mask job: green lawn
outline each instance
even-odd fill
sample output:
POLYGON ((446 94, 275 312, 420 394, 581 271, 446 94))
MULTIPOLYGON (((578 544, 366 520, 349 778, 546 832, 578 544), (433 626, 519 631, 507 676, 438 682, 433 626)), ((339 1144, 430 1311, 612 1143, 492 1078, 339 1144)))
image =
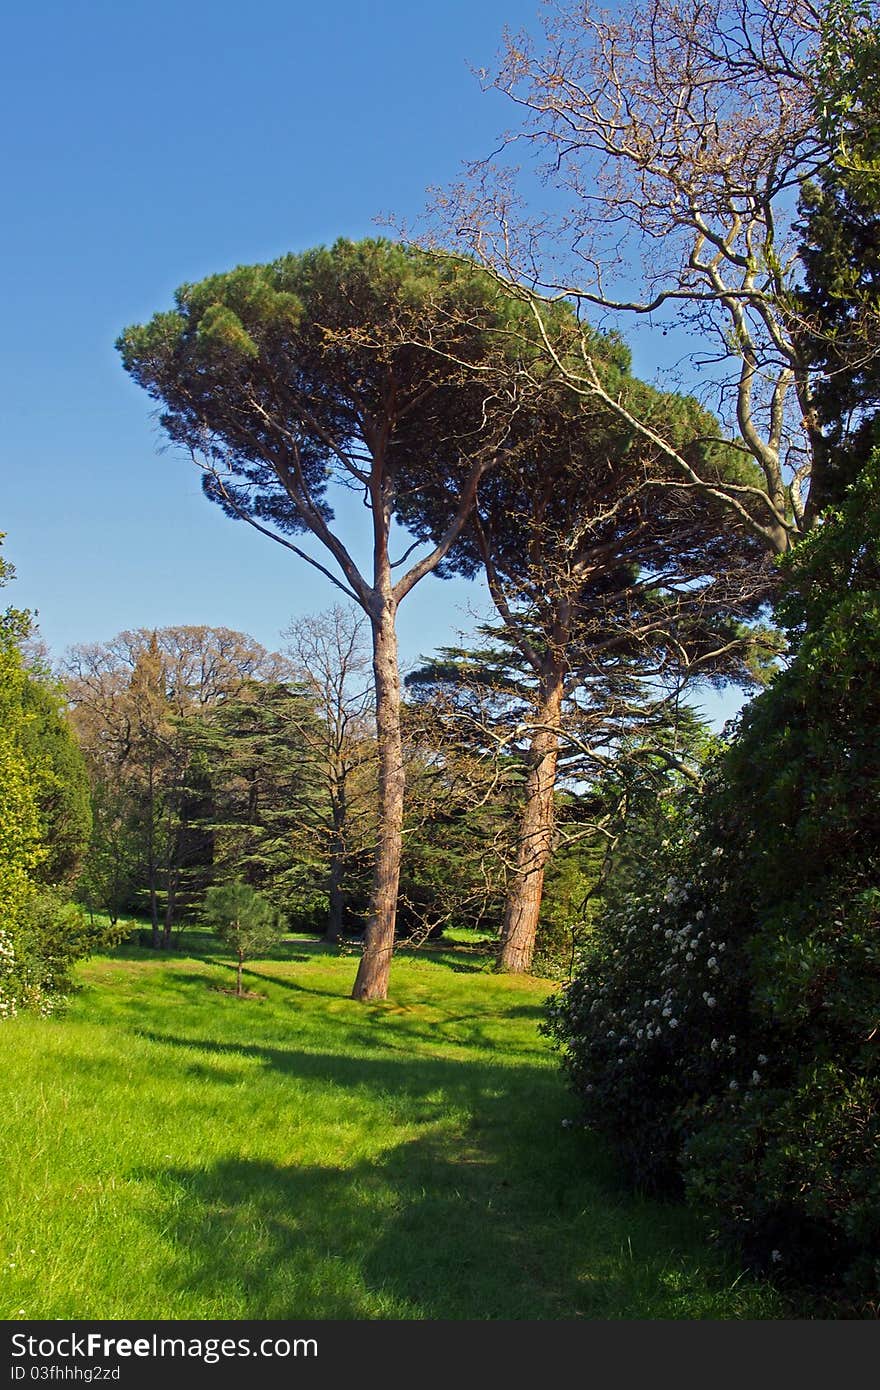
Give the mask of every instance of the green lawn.
POLYGON ((0 1025, 5 1064, 0 1082, 0 1316, 6 1318, 373 1319, 776 1318, 789 1316, 777 1295, 721 1261, 682 1208, 632 1198, 588 1134, 563 1122, 574 1113, 549 1044, 536 1033, 546 982, 495 976, 471 953, 434 951, 395 960, 391 1002, 365 1006, 348 999, 356 964, 315 944, 294 942, 247 971, 247 986, 266 997, 241 1001, 224 992, 232 975, 207 937, 188 939, 195 953, 161 958, 132 947, 82 966, 83 988, 65 1016, 44 1021, 24 1016, 0 1025))

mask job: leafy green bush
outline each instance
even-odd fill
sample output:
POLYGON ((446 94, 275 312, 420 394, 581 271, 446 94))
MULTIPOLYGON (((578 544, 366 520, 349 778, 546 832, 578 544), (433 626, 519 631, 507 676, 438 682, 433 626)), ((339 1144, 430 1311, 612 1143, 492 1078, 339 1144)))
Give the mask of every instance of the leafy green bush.
POLYGON ((72 969, 75 962, 118 943, 129 932, 127 923, 114 928, 90 920, 81 907, 68 901, 56 890, 33 887, 21 901, 15 926, 0 930, 0 1018, 14 1015, 22 1009, 33 1010, 47 1016, 62 1007, 75 986, 72 969))
POLYGON ((583 955, 575 980, 553 1001, 548 1023, 590 1124, 608 1134, 633 1178, 646 1185, 683 1185, 693 1200, 711 1209, 718 1234, 739 1246, 755 1265, 812 1285, 834 1286, 861 1307, 880 1301, 880 1210, 877 1157, 880 1134, 880 801, 880 455, 836 512, 829 515, 788 566, 788 595, 782 610, 796 655, 789 668, 744 713, 737 735, 709 773, 704 794, 678 806, 679 823, 645 873, 632 875, 609 896, 609 911, 583 955))
POLYGON ((681 1186, 680 1153, 692 1109, 727 1086, 736 1089, 758 1070, 760 1049, 752 1040, 743 952, 731 930, 729 882, 721 867, 720 845, 707 844, 694 823, 698 807, 681 799, 676 809, 678 824, 649 869, 635 870, 621 892, 611 880, 606 899, 606 912, 580 956, 578 969, 570 985, 550 1001, 547 1027, 563 1051, 564 1065, 583 1104, 586 1122, 610 1135, 632 1180, 649 1190, 681 1186))
MULTIPOLYGON (((71 962, 89 952, 94 934, 78 911, 70 907, 47 885, 71 878, 89 833, 90 815, 83 763, 63 715, 59 692, 25 665, 21 646, 32 630, 29 614, 11 608, 0 614, 0 1020, 28 1007, 50 1012, 71 985, 71 962)), ((0 587, 15 573, 0 557, 0 587)))

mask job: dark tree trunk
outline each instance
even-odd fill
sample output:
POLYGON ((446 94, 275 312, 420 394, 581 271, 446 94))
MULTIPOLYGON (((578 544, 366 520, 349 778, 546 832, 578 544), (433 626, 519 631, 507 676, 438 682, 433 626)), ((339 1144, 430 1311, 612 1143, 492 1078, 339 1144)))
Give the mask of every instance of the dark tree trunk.
POLYGON ((169 875, 166 898, 166 904, 162 944, 163 949, 169 949, 170 945, 174 918, 175 896, 176 886, 173 878, 169 875))
POLYGON ((328 916, 324 939, 330 943, 336 943, 342 939, 344 904, 343 879, 345 844, 342 828, 343 814, 339 806, 334 806, 334 824, 331 848, 329 886, 329 901, 328 916))
POLYGON ((544 682, 541 701, 537 713, 539 727, 532 740, 530 750, 530 768, 518 840, 516 871, 508 897, 498 957, 498 969, 507 973, 528 973, 532 965, 544 883, 545 870, 552 848, 554 825, 554 796, 559 748, 559 735, 563 689, 563 674, 556 668, 544 682))
POLYGON ((352 994, 353 998, 365 1001, 386 999, 394 943, 397 899, 400 873, 404 800, 404 781, 400 713, 400 687, 394 601, 389 591, 385 596, 380 614, 373 622, 373 664, 376 694, 376 712, 379 766, 379 833, 374 874, 371 914, 365 931, 364 948, 352 994))
POLYGON ((159 920, 157 872, 155 845, 155 800, 152 762, 149 771, 147 812, 148 816, 148 881, 152 934, 152 949, 159 950, 161 943, 159 920))

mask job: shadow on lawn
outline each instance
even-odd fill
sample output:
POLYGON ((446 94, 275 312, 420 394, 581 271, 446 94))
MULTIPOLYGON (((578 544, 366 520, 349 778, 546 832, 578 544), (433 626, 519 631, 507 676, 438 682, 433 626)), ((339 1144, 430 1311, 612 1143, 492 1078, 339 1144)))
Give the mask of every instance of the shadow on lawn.
MULTIPOLYGON (((403 1122, 436 1118, 438 1106, 482 1105, 486 1099, 510 1091, 512 1075, 516 1078, 515 1089, 520 1100, 533 1103, 538 1093, 555 1111, 563 1104, 559 1117, 569 1109, 555 1073, 546 1068, 517 1061, 515 1067, 486 1061, 444 1059, 414 1053, 402 1037, 392 1042, 379 1038, 369 1038, 369 1055, 279 1047, 256 1042, 223 1041, 137 1029, 137 1036, 160 1046, 191 1050, 225 1059, 247 1058, 286 1076, 332 1088, 349 1087, 385 1096, 396 1096, 407 1101, 412 1108, 401 1116, 403 1122), (442 1103, 432 1099, 428 1116, 419 1104, 426 1095, 433 1096, 443 1095, 442 1103)), ((217 1069, 216 1078, 219 1083, 236 1081, 226 1069, 217 1069)), ((179 1067, 185 1074, 193 1064, 203 1077, 204 1064, 200 1062, 179 1067)), ((472 1049, 471 1038, 461 1045, 472 1049)))
MULTIPOLYGON (((169 1182, 175 1193, 170 1232, 176 1255, 166 1271, 166 1288, 197 1295, 201 1303, 235 1297, 240 1309, 231 1316, 265 1319, 320 1318, 536 1319, 677 1317, 692 1285, 707 1299, 706 1252, 700 1248, 693 1219, 679 1206, 644 1201, 624 1193, 609 1159, 589 1135, 561 1126, 570 1106, 555 1073, 545 1068, 425 1058, 361 1057, 180 1040, 210 1053, 252 1056, 287 1076, 334 1097, 335 1115, 363 1126, 368 1147, 370 1105, 381 1107, 386 1129, 423 1124, 432 1128, 345 1167, 334 1164, 302 1166, 231 1157, 207 1169, 180 1168, 138 1175, 145 1181, 169 1182)), ((291 1087, 289 1121, 279 1112, 276 1151, 296 1153, 299 1089, 291 1087)), ((154 1036, 156 1043, 174 1044, 174 1038, 154 1036)))
MULTIPOLYGON (((509 1024, 525 1022, 537 1024, 545 1014, 543 1004, 516 1000, 515 996, 499 996, 496 1011, 487 1014, 486 1007, 461 1008, 444 1008, 417 997, 368 1005, 351 1000, 347 988, 302 983, 302 978, 289 978, 262 970, 244 968, 243 977, 249 990, 259 991, 261 985, 274 987, 290 996, 292 1038, 298 1029, 297 998, 334 1001, 341 1007, 335 1012, 334 1027, 344 1039, 344 1045, 372 1050, 378 1047, 402 1051, 419 1044, 435 1048, 440 1041, 445 1045, 473 1047, 514 1057, 522 1052, 533 1056, 533 1038, 518 1045, 510 1039, 509 1024)), ((216 999, 216 979, 187 971, 167 969, 164 978, 195 1003, 216 999)), ((148 1015, 140 1000, 130 1011, 138 1017, 136 1032, 148 1037, 148 1015)), ((200 1037, 162 1037, 156 1032, 155 1039, 197 1047, 203 1046, 200 1037)), ((235 965, 206 957, 202 961, 234 979, 235 965)), ((256 1009, 259 1001, 241 1000, 236 1006, 242 1009, 242 1022, 250 1026, 254 1018, 246 1011, 256 1009)), ((303 1013, 307 1024, 314 1021, 314 1007, 309 1004, 310 1014, 303 1013)), ((216 1033, 205 1044, 215 1041, 216 1033)))
MULTIPOLYGON (((477 1050, 496 1055, 501 1054, 512 1064, 535 1058, 534 1036, 516 1038, 510 1026, 523 1020, 536 1023, 543 1014, 531 1005, 512 1005, 488 1019, 484 1011, 433 1008, 431 1018, 426 1020, 421 1006, 397 1007, 394 1012, 371 1011, 352 1001, 350 1014, 344 1012, 347 999, 330 991, 326 994, 343 1005, 334 1016, 334 1032, 339 1038, 339 1054, 358 1052, 367 1057, 379 1050, 413 1058, 421 1047, 434 1052, 440 1045, 448 1049, 477 1050)), ((162 1044, 246 1054, 273 1053, 279 1058, 313 1054, 314 1013, 301 1022, 296 1012, 292 1010, 289 1030, 285 1030, 283 1015, 274 1014, 267 1026, 275 1031, 268 1047, 261 1041, 239 1041, 241 1026, 235 1028, 235 1036, 219 1036, 215 1030, 207 1037, 194 1033, 171 1034, 150 1025, 141 1013, 134 1026, 136 1034, 162 1044), (301 1050, 296 1047, 298 1031, 302 1032, 306 1046, 301 1050), (271 1042, 280 1035, 286 1045, 274 1049, 271 1042), (288 1036, 294 1048, 286 1047, 288 1036)), ((260 1007, 256 1001, 237 1001, 233 1007, 254 1011, 260 1007)), ((246 1021, 250 1028, 259 1026, 259 1014, 250 1012, 246 1021)), ((325 991, 306 989, 302 993, 324 996, 325 991)), ((253 976, 254 981, 268 977, 253 976)))
MULTIPOLYGON (((262 981, 293 992, 333 998, 341 997, 338 990, 307 985, 298 980, 273 975, 245 967, 243 977, 255 982, 262 981)), ((235 963, 217 956, 204 954, 189 957, 203 964, 226 971, 230 976, 234 976, 238 968, 235 963)), ((203 988, 207 982, 209 986, 213 983, 182 969, 172 973, 170 976, 184 985, 191 984, 197 988, 203 988)), ((310 962, 311 958, 304 956, 288 958, 293 961, 310 962)))
MULTIPOLYGON (((166 1286, 208 1302, 234 1296, 240 1301, 236 1316, 264 1319, 333 1318, 503 1319, 658 1318, 682 1316, 681 1300, 692 1284, 706 1297, 707 1278, 697 1258, 683 1259, 676 1251, 683 1213, 659 1208, 651 1223, 614 1199, 609 1183, 574 1174, 537 1134, 532 1172, 513 1162, 496 1119, 453 1153, 453 1138, 434 1132, 387 1150, 377 1162, 362 1161, 349 1167, 280 1165, 261 1160, 229 1159, 205 1171, 176 1169, 165 1174, 175 1187, 175 1218, 170 1233, 179 1256, 166 1270, 166 1286), (635 1252, 626 1243, 637 1229, 635 1252)), ((595 1153, 586 1160, 587 1171, 602 1161, 595 1153)), ((580 1143, 577 1162, 586 1163, 580 1143)))

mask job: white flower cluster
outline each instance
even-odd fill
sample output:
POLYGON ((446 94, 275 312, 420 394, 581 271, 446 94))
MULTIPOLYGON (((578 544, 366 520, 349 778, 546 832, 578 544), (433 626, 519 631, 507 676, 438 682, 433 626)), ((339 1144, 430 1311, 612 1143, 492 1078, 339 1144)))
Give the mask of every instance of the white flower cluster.
MULTIPOLYGON (((718 891, 718 860, 727 852, 719 845, 698 865, 690 858, 690 869, 653 882, 648 877, 629 898, 625 908, 611 920, 618 940, 609 942, 609 972, 593 978, 582 998, 581 1008, 592 1016, 589 1030, 607 1062, 621 1067, 625 1061, 639 1062, 641 1051, 648 1045, 672 1041, 672 1033, 691 1023, 703 1033, 708 1019, 721 1013, 729 989, 726 982, 729 946, 723 929, 724 902, 711 896, 718 891), (618 971, 620 957, 635 966, 630 990, 618 971), (637 979, 648 983, 638 990, 637 979)), ((707 1038, 705 1062, 732 1063, 737 1051, 734 1034, 725 1041, 723 1036, 707 1038)), ((734 1090, 748 1085, 749 1072, 737 1065, 734 1090)), ((765 1059, 759 1057, 750 1082, 757 1085, 765 1059)), ((679 1058, 679 1065, 687 1067, 686 1058, 679 1058)))
POLYGON ((0 927, 0 1019, 15 1017, 18 1011, 18 1002, 9 987, 9 978, 15 963, 15 953, 11 937, 0 927))
POLYGON ((663 901, 670 906, 679 906, 686 902, 692 887, 690 883, 684 884, 674 876, 670 876, 667 881, 666 890, 663 901))

